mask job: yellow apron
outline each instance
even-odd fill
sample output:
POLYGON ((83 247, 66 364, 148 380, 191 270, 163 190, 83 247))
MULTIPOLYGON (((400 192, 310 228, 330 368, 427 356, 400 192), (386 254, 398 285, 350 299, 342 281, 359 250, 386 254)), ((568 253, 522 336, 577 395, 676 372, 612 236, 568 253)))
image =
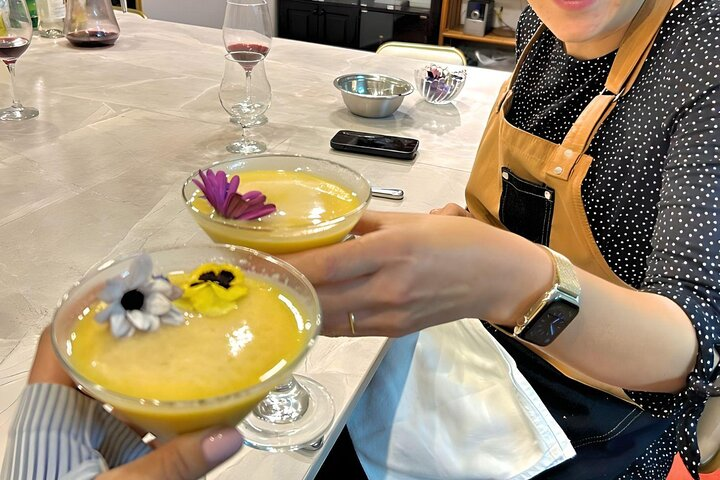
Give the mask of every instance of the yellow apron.
MULTIPOLYGON (((639 74, 666 16, 673 6, 673 0, 646 0, 626 32, 605 83, 605 89, 590 102, 571 127, 561 144, 556 144, 515 127, 506 120, 513 98, 513 88, 520 70, 530 51, 545 29, 542 24, 523 51, 512 75, 503 85, 489 118, 466 190, 467 207, 475 218, 505 230, 501 214, 501 203, 506 192, 503 187, 503 176, 506 181, 505 190, 513 188, 507 186, 508 176, 543 187, 536 195, 544 195, 553 205, 538 213, 552 217, 549 232, 540 232, 541 242, 564 254, 577 266, 618 285, 632 288, 616 276, 603 257, 592 235, 581 196, 581 186, 593 159, 586 152, 595 135, 620 98, 630 90, 639 74)), ((563 364, 532 345, 525 344, 567 376, 630 402, 623 389, 602 383, 563 364)), ((711 423, 713 432, 720 418, 720 412, 709 422, 703 414, 704 423, 711 423)), ((703 471, 713 467, 711 460, 703 465, 703 471)), ((714 455, 703 452, 703 460, 714 455)), ((709 448, 717 449, 718 440, 709 448)))

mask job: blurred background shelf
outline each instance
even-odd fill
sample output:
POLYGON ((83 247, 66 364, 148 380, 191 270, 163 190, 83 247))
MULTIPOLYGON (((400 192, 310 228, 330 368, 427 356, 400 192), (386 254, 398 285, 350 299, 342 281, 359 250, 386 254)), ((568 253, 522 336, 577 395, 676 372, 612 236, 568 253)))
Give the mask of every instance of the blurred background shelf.
POLYGON ((439 45, 446 45, 446 38, 452 39, 469 41, 509 47, 515 48, 515 40, 514 36, 503 35, 496 33, 495 29, 492 30, 484 36, 477 36, 465 34, 460 26, 455 26, 457 27, 441 29, 439 36, 439 45))
MULTIPOLYGON (((515 48, 514 30, 508 27, 502 27, 505 7, 517 11, 513 17, 521 11, 525 4, 524 0, 517 2, 495 0, 493 18, 494 28, 483 36, 471 35, 464 33, 462 24, 467 6, 467 0, 442 0, 439 27, 439 45, 452 44, 452 40, 468 41, 504 47, 515 48)), ((516 18, 512 19, 513 29, 517 22, 516 18)))

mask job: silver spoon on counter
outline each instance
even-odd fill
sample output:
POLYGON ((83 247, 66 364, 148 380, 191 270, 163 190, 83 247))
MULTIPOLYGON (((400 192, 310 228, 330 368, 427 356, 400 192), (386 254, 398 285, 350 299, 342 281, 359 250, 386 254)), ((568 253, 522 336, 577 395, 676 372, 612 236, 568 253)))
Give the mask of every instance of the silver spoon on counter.
POLYGON ((400 189, 394 188, 389 188, 371 187, 371 194, 373 197, 389 199, 396 200, 402 200, 404 197, 404 191, 400 189))

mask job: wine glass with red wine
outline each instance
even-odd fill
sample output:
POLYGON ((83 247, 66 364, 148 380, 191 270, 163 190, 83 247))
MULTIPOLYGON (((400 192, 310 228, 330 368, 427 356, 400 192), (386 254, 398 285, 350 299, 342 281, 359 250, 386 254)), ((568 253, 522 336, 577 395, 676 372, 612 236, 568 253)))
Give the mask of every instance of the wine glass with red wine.
POLYGON ((271 101, 271 89, 265 73, 263 54, 252 52, 244 52, 240 54, 225 54, 225 68, 219 91, 219 98, 222 106, 230 116, 234 123, 239 124, 242 129, 242 138, 228 145, 226 149, 232 153, 237 153, 245 155, 263 152, 267 149, 264 143, 248 138, 245 133, 245 128, 255 122, 258 116, 263 114, 269 106, 271 101))
POLYGON ((31 42, 33 30, 30 15, 25 0, 6 0, 0 2, 0 58, 7 67, 10 75, 10 87, 12 102, 10 107, 0 110, 0 121, 18 121, 36 117, 40 113, 36 108, 23 106, 16 97, 15 88, 15 65, 17 60, 27 49, 31 42))
MULTIPOLYGON (((272 38, 272 27, 270 14, 267 2, 263 0, 227 0, 226 8, 223 26, 223 40, 227 52, 236 58, 242 60, 244 54, 253 53, 259 53, 266 57, 270 50, 272 38)), ((267 119, 264 114, 257 117, 252 124, 246 126, 255 126, 267 123, 267 119)), ((248 72, 248 88, 250 88, 252 72, 248 72)), ((236 123, 235 119, 231 118, 231 122, 236 123)))

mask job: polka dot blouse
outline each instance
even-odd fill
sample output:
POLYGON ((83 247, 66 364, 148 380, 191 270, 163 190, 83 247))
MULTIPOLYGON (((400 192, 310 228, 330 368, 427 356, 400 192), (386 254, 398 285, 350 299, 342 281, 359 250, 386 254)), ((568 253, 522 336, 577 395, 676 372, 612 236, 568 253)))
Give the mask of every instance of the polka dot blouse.
MULTIPOLYGON (((699 456, 695 439, 696 422, 709 391, 709 381, 717 374, 712 367, 716 346, 720 347, 720 147, 720 0, 683 0, 667 17, 637 82, 605 122, 587 152, 595 159, 584 181, 581 193, 589 222, 600 251, 617 276, 633 287, 668 297, 682 307, 696 328, 700 346, 697 364, 685 391, 675 395, 638 392, 628 392, 631 398, 652 414, 673 419, 671 429, 651 446, 620 478, 664 480, 675 452, 679 451, 690 471, 696 475, 699 456)), ((616 53, 583 62, 569 56, 551 32, 545 31, 523 66, 514 90, 514 102, 507 119, 515 126, 559 144, 585 106, 602 90, 616 53)), ((531 8, 522 14, 518 30, 518 52, 528 43, 540 22, 531 8)))

